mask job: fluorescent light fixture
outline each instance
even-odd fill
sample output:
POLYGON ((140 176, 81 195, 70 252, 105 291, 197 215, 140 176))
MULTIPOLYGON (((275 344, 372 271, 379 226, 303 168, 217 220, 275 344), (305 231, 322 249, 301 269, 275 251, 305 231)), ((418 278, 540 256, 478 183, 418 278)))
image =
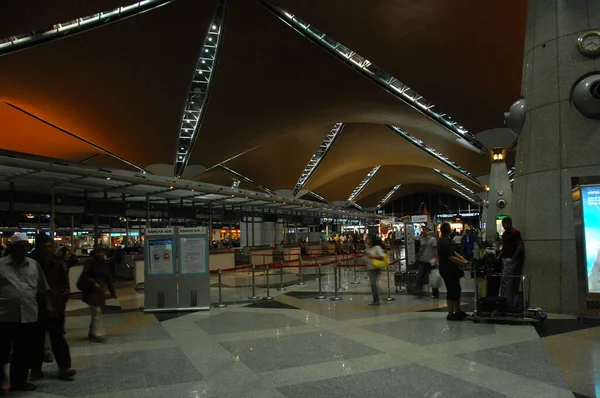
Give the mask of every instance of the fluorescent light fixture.
POLYGON ((296 197, 296 196, 312 176, 324 158, 335 141, 337 137, 344 127, 344 123, 336 123, 332 128, 311 158, 301 174, 301 175, 296 184, 293 192, 293 196, 296 197))
POLYGON ((355 199, 364 189, 368 184, 375 176, 381 167, 381 165, 378 165, 373 168, 361 182, 354 190, 351 194, 347 200, 347 204, 348 206, 352 204, 355 199))
POLYGON ((401 186, 401 184, 397 184, 399 185, 394 186, 384 197, 380 202, 378 206, 377 205, 377 209, 379 209, 384 206, 387 202, 401 186))
POLYGON ((367 59, 303 20, 298 16, 284 10, 267 0, 258 0, 263 6, 282 20, 303 36, 319 45, 327 51, 379 85, 414 109, 438 123, 457 137, 465 140, 475 147, 482 151, 486 148, 471 134, 462 126, 436 107, 433 103, 402 82, 367 59))

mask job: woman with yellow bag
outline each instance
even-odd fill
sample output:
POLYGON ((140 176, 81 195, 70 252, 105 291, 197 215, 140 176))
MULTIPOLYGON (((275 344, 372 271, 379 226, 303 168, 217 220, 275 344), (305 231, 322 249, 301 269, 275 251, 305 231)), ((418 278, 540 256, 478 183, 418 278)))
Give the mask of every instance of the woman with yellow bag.
POLYGON ((378 278, 381 272, 381 269, 385 269, 389 264, 387 260, 387 255, 385 252, 385 248, 380 238, 374 234, 369 234, 366 241, 366 245, 367 247, 366 252, 368 259, 367 270, 370 280, 371 289, 373 297, 373 301, 368 305, 376 306, 380 305, 379 294, 377 284, 378 278))

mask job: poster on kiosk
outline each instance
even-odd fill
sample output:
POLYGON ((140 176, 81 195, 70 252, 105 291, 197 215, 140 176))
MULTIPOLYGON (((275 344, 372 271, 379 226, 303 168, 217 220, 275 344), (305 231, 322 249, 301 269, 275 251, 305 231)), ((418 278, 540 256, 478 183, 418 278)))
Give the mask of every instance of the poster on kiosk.
POLYGON ((145 295, 145 305, 144 310, 148 312, 173 310, 177 308, 177 275, 175 269, 175 237, 173 228, 158 228, 156 229, 147 229, 145 239, 145 281, 144 285, 145 295))
POLYGON ((581 200, 583 216, 585 264, 585 274, 587 285, 587 291, 588 295, 600 295, 600 185, 581 186, 581 200))
POLYGON ((207 232, 205 227, 200 227, 188 228, 180 227, 178 230, 178 243, 179 289, 179 309, 183 311, 188 310, 210 310, 210 284, 209 261, 209 250, 207 232))

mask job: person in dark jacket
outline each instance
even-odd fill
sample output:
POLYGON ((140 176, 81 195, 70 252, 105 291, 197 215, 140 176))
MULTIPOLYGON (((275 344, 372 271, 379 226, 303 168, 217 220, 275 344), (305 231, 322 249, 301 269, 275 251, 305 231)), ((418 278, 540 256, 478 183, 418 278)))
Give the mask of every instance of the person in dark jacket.
POLYGON ((31 377, 38 380, 43 378, 42 366, 45 358, 45 351, 46 335, 48 335, 54 358, 59 368, 59 379, 69 381, 77 372, 71 368, 71 358, 69 346, 65 339, 65 310, 69 295, 69 282, 65 264, 54 257, 54 245, 51 237, 41 233, 36 238, 36 247, 30 254, 31 258, 35 259, 40 265, 50 289, 46 296, 51 303, 52 311, 47 311, 45 303, 41 302, 39 306, 37 327, 34 345, 34 353, 31 366, 31 377))
POLYGON ((107 288, 113 298, 117 297, 114 287, 113 282, 106 259, 106 252, 104 247, 97 245, 94 249, 92 256, 85 265, 77 285, 82 292, 82 301, 89 305, 91 320, 88 336, 91 341, 100 342, 104 342, 101 320, 102 310, 105 305, 106 297, 105 295, 107 288))

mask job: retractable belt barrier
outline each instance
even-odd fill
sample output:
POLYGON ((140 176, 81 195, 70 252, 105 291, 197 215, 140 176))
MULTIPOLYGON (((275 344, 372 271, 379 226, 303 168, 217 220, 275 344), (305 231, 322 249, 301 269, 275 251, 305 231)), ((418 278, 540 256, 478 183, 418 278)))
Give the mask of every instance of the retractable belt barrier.
MULTIPOLYGON (((270 269, 280 269, 279 274, 280 278, 278 291, 286 291, 283 280, 284 268, 298 268, 300 279, 299 285, 304 285, 302 268, 314 268, 317 276, 318 288, 318 294, 314 299, 325 299, 322 289, 322 266, 333 266, 334 286, 334 297, 330 298, 333 301, 343 300, 338 294, 341 287, 341 268, 354 268, 352 284, 359 284, 356 273, 356 268, 365 266, 365 263, 348 263, 349 261, 364 257, 364 254, 348 255, 343 261, 336 254, 334 260, 322 263, 318 261, 319 256, 308 256, 296 255, 298 260, 290 260, 258 265, 247 265, 223 269, 211 270, 210 273, 218 275, 218 302, 215 307, 224 309, 227 305, 223 303, 222 294, 222 277, 223 273, 233 272, 250 269, 252 284, 252 294, 247 299, 256 300, 260 298, 256 295, 256 271, 259 266, 265 272, 266 286, 266 296, 262 299, 269 300, 275 299, 270 294, 270 269), (302 261, 308 258, 315 261, 312 263, 303 264, 302 261), (284 265, 292 262, 298 262, 298 265, 284 265)), ((401 258, 390 263, 389 267, 386 268, 387 280, 387 296, 386 301, 391 301, 396 300, 391 296, 390 283, 390 270, 392 266, 407 259, 401 258)), ((320 256, 323 257, 331 257, 329 256, 320 256)))

